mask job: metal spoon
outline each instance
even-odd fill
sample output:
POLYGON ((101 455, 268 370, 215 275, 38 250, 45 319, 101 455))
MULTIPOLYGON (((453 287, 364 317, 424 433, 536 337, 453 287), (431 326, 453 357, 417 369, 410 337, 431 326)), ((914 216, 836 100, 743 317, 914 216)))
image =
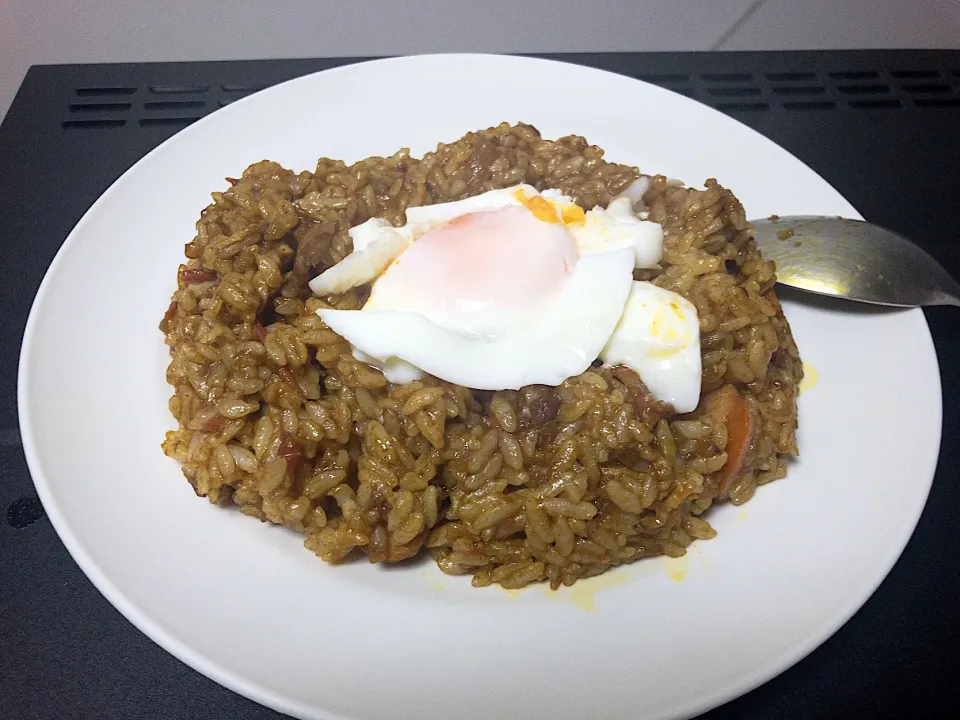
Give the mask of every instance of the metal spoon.
POLYGON ((906 238, 890 230, 865 222, 834 217, 808 216, 775 217, 767 219, 750 221, 755 230, 755 239, 763 257, 776 262, 778 282, 810 292, 874 304, 903 307, 931 305, 960 305, 960 285, 936 260, 906 238))

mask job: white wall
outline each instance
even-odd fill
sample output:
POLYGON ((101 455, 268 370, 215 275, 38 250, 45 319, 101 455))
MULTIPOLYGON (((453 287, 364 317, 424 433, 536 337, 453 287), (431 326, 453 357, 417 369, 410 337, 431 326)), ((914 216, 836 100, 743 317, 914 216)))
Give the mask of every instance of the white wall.
POLYGON ((454 51, 518 52, 814 48, 837 47, 960 47, 960 0, 171 0, 0 0, 0 117, 5 111, 30 64, 69 62, 224 59, 397 54, 454 51))
POLYGON ((722 45, 721 49, 738 50, 778 50, 865 48, 943 48, 960 49, 960 0, 761 0, 722 45))

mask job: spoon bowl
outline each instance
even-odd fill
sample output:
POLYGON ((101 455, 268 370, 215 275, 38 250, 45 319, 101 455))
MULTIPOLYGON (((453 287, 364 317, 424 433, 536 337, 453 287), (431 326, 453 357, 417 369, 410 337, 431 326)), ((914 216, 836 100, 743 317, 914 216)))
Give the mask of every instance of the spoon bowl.
POLYGON ((820 216, 774 217, 751 221, 756 242, 764 258, 776 262, 778 283, 810 292, 874 304, 901 307, 916 307, 928 305, 960 305, 960 284, 932 257, 905 237, 882 227, 862 221, 820 216))

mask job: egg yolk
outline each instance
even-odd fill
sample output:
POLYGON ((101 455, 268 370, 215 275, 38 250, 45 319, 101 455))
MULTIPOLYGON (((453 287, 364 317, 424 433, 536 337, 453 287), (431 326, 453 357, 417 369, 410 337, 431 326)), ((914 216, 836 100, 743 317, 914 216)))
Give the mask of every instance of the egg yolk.
POLYGON ((561 215, 564 225, 584 225, 586 217, 585 212, 582 208, 576 205, 565 205, 561 211, 561 215))
POLYGON ((574 204, 564 204, 561 208, 539 195, 529 196, 524 190, 520 189, 514 192, 515 198, 520 202, 539 220, 549 223, 561 223, 566 226, 573 225, 582 225, 585 221, 585 213, 582 208, 574 204))

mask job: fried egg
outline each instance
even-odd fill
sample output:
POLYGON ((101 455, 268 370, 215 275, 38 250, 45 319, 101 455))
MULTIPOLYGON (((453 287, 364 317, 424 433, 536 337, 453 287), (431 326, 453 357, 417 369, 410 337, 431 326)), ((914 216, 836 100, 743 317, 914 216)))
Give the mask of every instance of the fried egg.
POLYGON ((609 341, 600 353, 600 358, 606 366, 625 365, 636 371, 651 394, 659 400, 672 404, 678 413, 690 412, 696 408, 700 396, 702 368, 698 314, 695 306, 680 295, 647 282, 633 282, 622 316, 609 341))
MULTIPOLYGON (((661 290, 638 289, 632 278, 634 268, 655 268, 662 256, 663 235, 660 225, 637 218, 632 209, 637 199, 628 193, 604 207, 585 211, 556 189, 539 192, 530 185, 520 185, 453 202, 407 209, 405 225, 398 227, 376 218, 350 229, 354 252, 310 282, 311 289, 321 297, 372 282, 369 299, 360 311, 322 309, 317 312, 327 325, 353 345, 355 357, 381 368, 390 383, 408 383, 427 373, 453 383, 484 390, 516 389, 531 384, 555 385, 586 370, 596 358, 633 367, 657 398, 684 405, 690 392, 689 339, 679 344, 672 335, 681 332, 676 319, 655 323, 667 335, 651 341, 651 302, 658 303, 656 313, 672 301, 697 324, 695 309, 680 296, 661 290), (655 357, 669 348, 685 360, 664 364, 655 357)), ((694 344, 699 365, 699 335, 694 344)))
MULTIPOLYGON (((628 248, 581 258, 555 290, 533 309, 518 306, 519 320, 511 316, 507 305, 501 305, 504 323, 495 331, 489 326, 484 333, 458 331, 451 323, 452 313, 444 313, 440 323, 431 319, 435 314, 401 309, 357 311, 322 309, 317 312, 327 325, 366 355, 382 363, 386 372, 393 357, 446 381, 481 390, 517 389, 530 384, 558 385, 567 378, 585 372, 606 344, 619 320, 632 282, 632 253, 628 248)), ((514 280, 523 276, 521 272, 512 274, 514 280)), ((473 319, 468 310, 465 325, 473 319)), ((501 279, 511 279, 509 269, 501 279)), ((448 288, 455 295, 455 284, 448 288)))

